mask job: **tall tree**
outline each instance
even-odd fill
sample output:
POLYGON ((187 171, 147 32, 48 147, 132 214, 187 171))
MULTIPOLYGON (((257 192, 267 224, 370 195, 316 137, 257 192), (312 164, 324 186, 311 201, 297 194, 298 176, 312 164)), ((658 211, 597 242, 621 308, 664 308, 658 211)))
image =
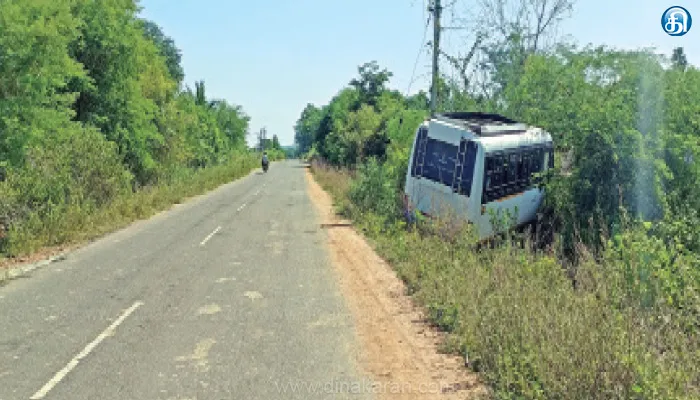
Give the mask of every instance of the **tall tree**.
POLYGON ((160 54, 164 57, 167 68, 172 79, 179 84, 184 80, 184 71, 181 65, 181 51, 177 48, 173 39, 165 35, 160 27, 155 22, 148 20, 142 20, 142 25, 146 36, 155 44, 158 49, 160 54))
POLYGON ((671 59, 674 68, 684 71, 686 70, 688 63, 683 47, 674 48, 671 59))
POLYGON ((465 44, 466 54, 442 54, 457 72, 461 81, 461 90, 478 89, 481 95, 491 98, 501 96, 507 84, 516 81, 523 71, 522 67, 527 57, 554 44, 556 25, 568 16, 572 10, 575 0, 480 0, 476 7, 470 6, 471 16, 462 20, 476 20, 476 25, 469 28, 476 32, 476 36, 465 44))
POLYGON ((203 106, 207 105, 207 101, 205 91, 205 84, 203 80, 195 82, 195 90, 196 88, 195 97, 195 101, 197 105, 202 106, 203 106))
POLYGON ((386 69, 381 69, 375 60, 359 66, 358 69, 359 77, 351 80, 350 85, 358 90, 360 94, 360 102, 374 106, 377 100, 383 91, 386 90, 386 86, 393 74, 386 69))
POLYGON ((20 165, 23 161, 25 153, 30 144, 41 140, 47 135, 56 134, 66 128, 74 114, 69 107, 75 101, 75 95, 67 86, 67 82, 87 79, 85 73, 80 64, 70 57, 67 51, 68 44, 78 37, 80 21, 72 15, 69 3, 62 1, 24 0, 7 0, 2 2, 0 14, 0 164, 20 165))
POLYGON ((82 20, 80 38, 72 43, 71 52, 74 58, 85 66, 90 78, 90 82, 78 81, 73 82, 73 89, 81 93, 75 107, 78 119, 95 125, 112 141, 116 143, 126 163, 136 176, 138 183, 145 184, 155 179, 157 165, 152 156, 164 139, 154 123, 158 109, 172 92, 164 61, 154 44, 146 38, 137 17, 138 7, 135 0, 100 2, 86 0, 75 0, 74 13, 82 20))
POLYGON ((294 128, 295 134, 295 142, 298 147, 298 153, 303 154, 309 151, 313 145, 316 134, 319 128, 322 117, 322 113, 321 109, 310 103, 305 107, 296 123, 294 128))

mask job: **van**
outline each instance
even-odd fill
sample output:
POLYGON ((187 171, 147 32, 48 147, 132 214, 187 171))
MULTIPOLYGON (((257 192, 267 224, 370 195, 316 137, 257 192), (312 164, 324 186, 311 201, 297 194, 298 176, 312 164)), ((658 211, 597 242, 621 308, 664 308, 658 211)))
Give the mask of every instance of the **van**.
POLYGON ((404 200, 408 210, 435 217, 445 216, 449 213, 474 225, 480 240, 494 235, 496 231, 492 225, 492 213, 511 216, 505 227, 511 228, 532 222, 543 199, 543 191, 535 185, 534 174, 554 167, 554 153, 551 135, 541 129, 499 115, 475 112, 456 112, 439 114, 423 122, 416 131, 406 174, 404 200))

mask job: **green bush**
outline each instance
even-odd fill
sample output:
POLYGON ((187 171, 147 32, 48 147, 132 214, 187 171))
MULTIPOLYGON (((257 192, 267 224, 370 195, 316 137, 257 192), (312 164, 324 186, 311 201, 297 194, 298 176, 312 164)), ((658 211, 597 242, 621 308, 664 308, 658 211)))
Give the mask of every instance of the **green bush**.
MULTIPOLYGON (((116 226, 122 221, 147 215, 154 207, 165 206, 176 185, 186 185, 182 189, 200 191, 211 182, 220 181, 233 167, 227 158, 244 148, 249 119, 238 106, 207 98, 203 81, 196 83, 195 94, 188 88, 179 89, 182 78, 179 52, 172 41, 153 22, 140 19, 138 0, 126 0, 117 2, 18 0, 3 1, 0 19, 0 132, 0 254, 14 255, 92 235, 106 226, 116 226), (132 203, 134 197, 144 201, 132 203)), ((249 164, 249 156, 244 154, 242 159, 249 164)))
POLYGON ((164 209, 189 197, 215 188, 219 185, 241 177, 259 165, 257 157, 247 153, 232 153, 226 162, 220 165, 195 171, 185 168, 173 173, 169 181, 133 192, 129 188, 128 174, 114 153, 113 146, 99 137, 84 133, 65 141, 57 140, 56 151, 45 157, 30 158, 37 168, 29 170, 25 169, 10 172, 6 181, 0 184, 0 204, 2 208, 6 235, 2 238, 0 252, 5 258, 28 254, 46 246, 64 245, 88 240, 164 209), (93 152, 86 152, 91 156, 77 161, 76 156, 83 157, 83 146, 90 146, 93 152))
MULTIPOLYGON (((379 254, 392 264, 412 295, 425 307, 431 320, 449 334, 447 349, 462 354, 471 367, 483 375, 498 399, 690 399, 700 397, 700 349, 697 342, 697 265, 689 258, 672 263, 663 244, 644 230, 630 230, 608 244, 601 263, 583 258, 572 276, 562 268, 555 255, 536 254, 509 244, 481 252, 472 251, 473 235, 467 230, 455 233, 448 241, 444 236, 425 232, 441 233, 439 221, 428 221, 426 229, 407 229, 403 221, 388 222, 390 214, 377 214, 396 211, 389 205, 393 179, 377 163, 369 162, 354 179, 340 172, 322 178, 325 185, 339 203, 344 195, 360 212, 352 214, 356 223, 373 243, 379 254), (339 190, 350 185, 351 190, 339 190)), ((315 175, 321 178, 321 169, 313 169, 315 175)))
POLYGON ((396 185, 396 179, 391 175, 391 171, 386 168, 374 159, 370 159, 368 162, 360 166, 358 173, 357 179, 353 181, 349 193, 349 199, 357 208, 360 212, 372 213, 392 220, 400 216, 399 211, 399 198, 396 185))
POLYGON ((424 236, 415 231, 376 229, 366 226, 379 224, 381 220, 365 213, 358 222, 373 241, 378 251, 392 263, 418 301, 425 306, 432 321, 451 335, 451 349, 463 355, 473 369, 482 373, 495 392, 497 399, 558 399, 562 398, 589 399, 689 399, 699 395, 700 357, 694 331, 690 331, 683 313, 661 302, 652 308, 640 308, 638 293, 628 292, 628 299, 637 299, 636 303, 626 303, 626 307, 613 307, 615 299, 624 298, 617 292, 625 287, 608 270, 621 267, 613 257, 603 264, 587 262, 579 267, 576 277, 578 288, 574 288, 570 279, 554 257, 539 255, 515 248, 499 248, 481 253, 471 251, 466 239, 451 245, 436 236, 424 236))
POLYGON ((500 399, 700 399, 700 299, 700 135, 700 69, 688 66, 681 48, 675 49, 670 69, 663 57, 645 50, 623 51, 601 47, 580 49, 565 45, 524 55, 521 36, 512 34, 506 44, 488 52, 486 91, 481 92, 440 81, 439 111, 452 102, 463 107, 494 111, 545 129, 553 135, 557 154, 572 154, 564 172, 559 159, 542 180, 546 195, 535 245, 514 246, 515 233, 495 242, 492 249, 473 252, 471 231, 440 221, 419 219, 409 230, 397 215, 414 133, 427 111, 427 98, 423 93, 409 98, 384 87, 391 74, 370 63, 359 68, 360 76, 323 107, 307 106, 297 125, 297 134, 313 152, 333 165, 313 170, 336 199, 346 209, 384 257, 391 262, 414 296, 425 306, 432 321, 450 334, 449 347, 465 356, 473 368, 481 371, 500 399), (357 177, 334 168, 343 166, 358 169, 357 177), (520 249, 547 249, 547 254, 520 249))

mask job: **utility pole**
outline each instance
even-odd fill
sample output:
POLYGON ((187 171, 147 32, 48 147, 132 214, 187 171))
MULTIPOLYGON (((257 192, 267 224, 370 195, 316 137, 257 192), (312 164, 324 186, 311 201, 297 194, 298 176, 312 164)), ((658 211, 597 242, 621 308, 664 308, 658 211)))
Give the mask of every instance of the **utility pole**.
POLYGON ((433 0, 433 5, 431 10, 433 14, 434 33, 433 46, 432 76, 431 95, 431 115, 434 116, 436 111, 437 105, 439 73, 438 63, 439 61, 439 52, 440 30, 441 30, 440 23, 440 17, 442 9, 440 0, 433 0))
POLYGON ((266 128, 262 127, 264 128, 261 128, 258 134, 259 147, 259 151, 262 152, 265 150, 265 146, 266 132, 266 128))
POLYGON ((265 147, 267 137, 266 134, 266 129, 264 126, 262 129, 262 151, 264 151, 266 150, 265 147))

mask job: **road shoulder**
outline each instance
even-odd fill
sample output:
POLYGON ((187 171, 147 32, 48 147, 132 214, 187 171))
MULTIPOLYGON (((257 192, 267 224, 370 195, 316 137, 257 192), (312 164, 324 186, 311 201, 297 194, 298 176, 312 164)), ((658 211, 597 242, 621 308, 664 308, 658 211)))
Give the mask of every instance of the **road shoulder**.
POLYGON ((439 348, 445 336, 428 323, 424 313, 406 293, 405 285, 387 263, 379 257, 361 235, 356 232, 348 222, 340 220, 333 210, 333 200, 314 179, 311 172, 306 170, 306 178, 309 195, 321 218, 323 226, 327 227, 328 247, 341 290, 352 313, 362 350, 358 360, 361 368, 380 384, 379 398, 394 399, 436 398, 445 399, 475 398, 484 391, 477 375, 465 368, 463 360, 459 357, 440 353, 439 348))

